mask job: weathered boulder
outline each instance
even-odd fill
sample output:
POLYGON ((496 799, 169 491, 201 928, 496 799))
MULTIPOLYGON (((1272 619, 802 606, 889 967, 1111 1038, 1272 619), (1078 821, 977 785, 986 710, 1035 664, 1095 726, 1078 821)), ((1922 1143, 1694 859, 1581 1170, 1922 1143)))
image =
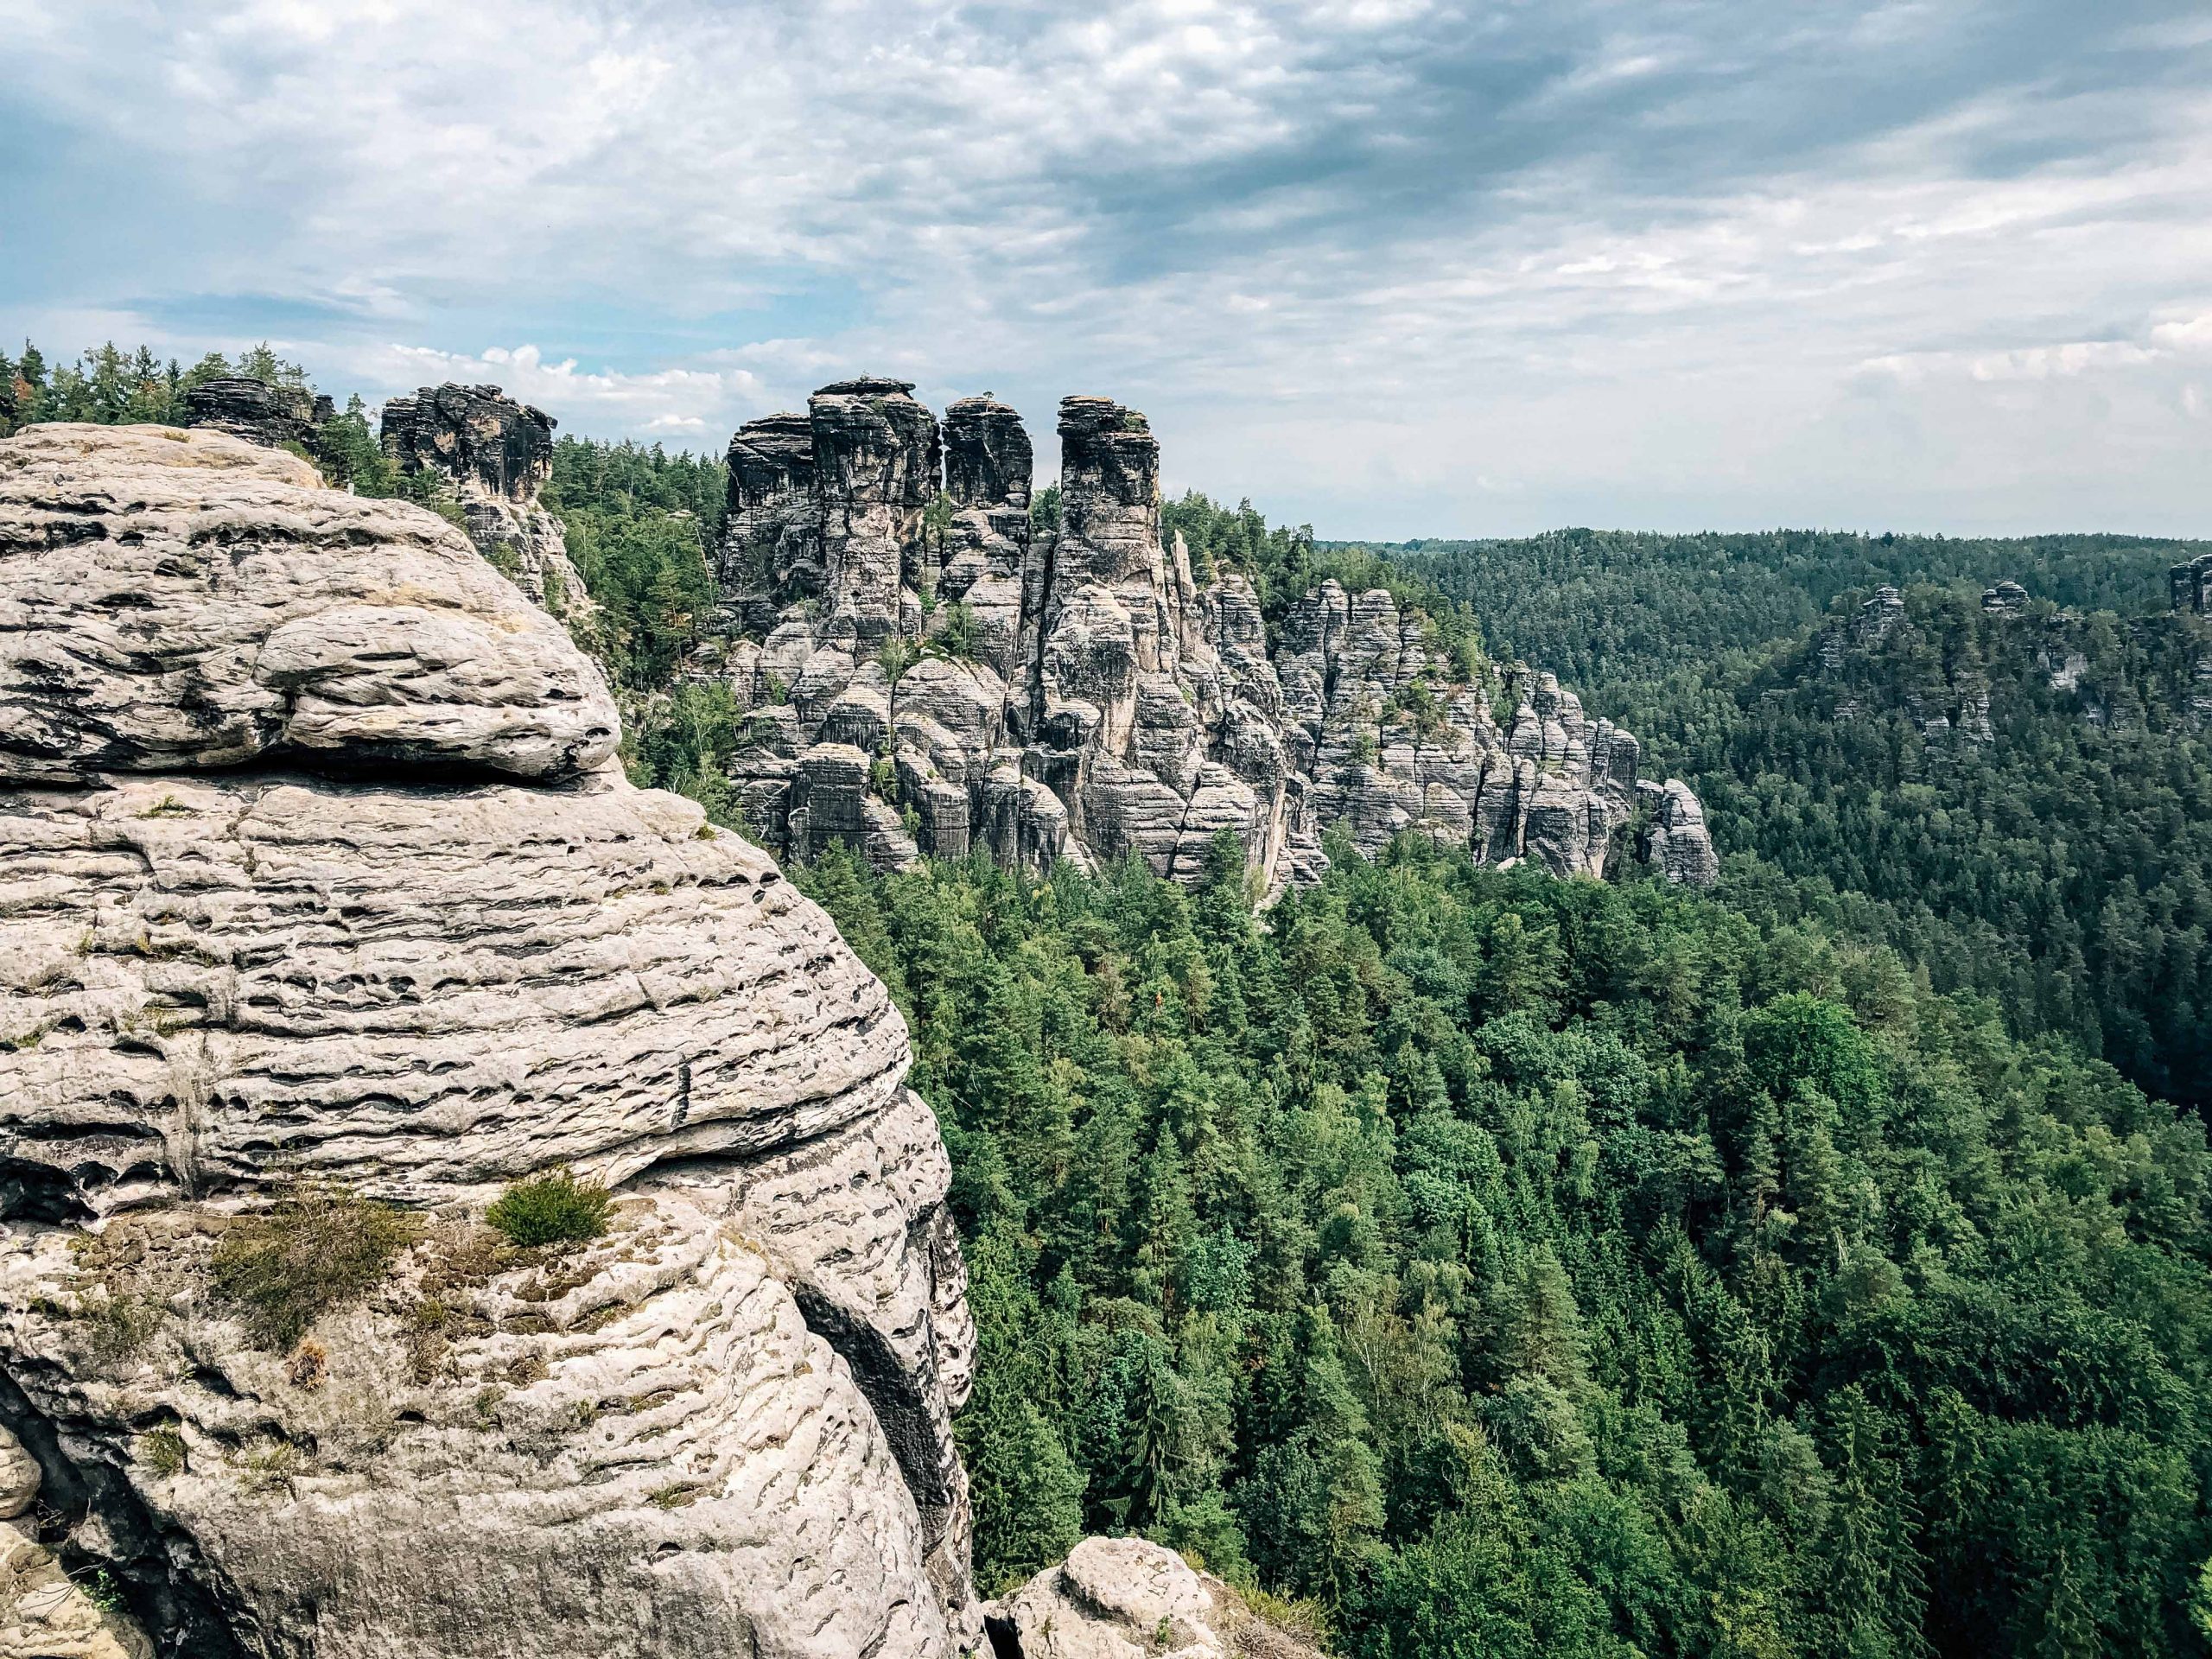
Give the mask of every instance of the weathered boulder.
POLYGON ((573 626, 588 627, 595 610, 567 553, 565 531, 558 518, 539 503, 540 492, 552 472, 554 420, 544 412, 505 397, 498 385, 467 386, 448 383, 386 402, 380 418, 382 448, 404 472, 434 474, 454 489, 469 535, 481 553, 540 607, 573 626))
POLYGON ((1065 1562, 1039 1573, 1015 1593, 986 1608, 986 1624, 998 1659, 1320 1659, 1317 1648, 1257 1617, 1227 1584, 1194 1571, 1174 1551, 1139 1538, 1091 1537, 1078 1543, 1065 1562))
POLYGON ((51 677, 11 664, 0 701, 0 1421, 29 1448, 72 1555, 109 1572, 164 1656, 760 1655, 948 1657, 973 1636, 966 1493, 950 1421, 967 1390, 974 1347, 935 1121, 903 1084, 907 1039, 884 990, 768 859, 677 797, 634 790, 608 765, 614 726, 521 782, 454 768, 486 748, 423 738, 424 635, 455 618, 482 633, 438 686, 505 675, 504 718, 559 733, 605 690, 579 652, 430 512, 319 490, 285 458, 204 432, 45 428, 0 445, 0 599, 20 638, 100 639, 103 596, 136 582, 160 602, 126 609, 136 696, 67 743, 53 736, 51 677), (294 1353, 264 1353, 211 1287, 208 1258, 223 1230, 305 1179, 440 1217, 362 1303, 327 1315, 294 1353), (617 1230, 557 1259, 497 1253, 472 1218, 506 1181, 560 1163, 617 1187, 617 1230), (392 652, 329 622, 369 571, 379 572, 392 652), (319 750, 296 734, 302 683, 335 708, 319 750), (208 702, 259 745, 192 736, 208 702), (343 724, 351 708, 396 710, 409 735, 343 724), (321 775, 290 769, 306 753, 346 763, 321 775), (274 660, 276 715, 252 700, 274 660))
POLYGON ((599 671, 441 520, 411 506, 327 490, 307 462, 207 430, 54 425, 34 427, 0 447, 0 781, 68 783, 103 770, 225 766, 282 757, 335 764, 441 764, 545 779, 577 776, 605 761, 617 741, 615 710, 599 671))

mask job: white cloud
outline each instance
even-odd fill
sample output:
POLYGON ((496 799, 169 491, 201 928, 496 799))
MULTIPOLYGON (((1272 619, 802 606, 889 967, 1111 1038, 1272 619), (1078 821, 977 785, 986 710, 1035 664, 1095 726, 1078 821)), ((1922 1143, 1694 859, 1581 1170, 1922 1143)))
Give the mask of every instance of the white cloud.
POLYGON ((1146 407, 1167 438, 1169 474, 1347 534, 1527 528, 1560 519, 1757 523, 1820 515, 1889 521, 1903 499, 1939 523, 2067 508, 2077 523, 2146 514, 2175 529, 2212 518, 2181 360, 2212 350, 2212 113, 2181 56, 2207 48, 2182 14, 2122 35, 2061 0, 2008 9, 1910 0, 1778 16, 1751 2, 1637 14, 1593 0, 1535 8, 1465 0, 1116 0, 1080 9, 858 0, 810 6, 681 0, 0 0, 15 59, 0 129, 78 135, 37 151, 56 187, 16 220, 62 273, 0 300, 54 343, 148 334, 182 353, 278 334, 330 385, 382 395, 439 378, 498 381, 576 429, 719 446, 729 426, 860 369, 906 374, 934 397, 989 384, 1025 408, 1049 456, 1052 400, 1066 390, 1108 391, 1146 407), (301 303, 299 314, 250 322, 255 295, 301 303))

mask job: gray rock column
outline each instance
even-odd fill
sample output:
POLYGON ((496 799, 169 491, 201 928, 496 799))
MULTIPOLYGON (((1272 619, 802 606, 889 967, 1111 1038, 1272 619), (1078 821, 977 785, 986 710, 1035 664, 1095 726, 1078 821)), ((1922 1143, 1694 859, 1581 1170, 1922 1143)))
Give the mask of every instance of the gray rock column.
POLYGON ((825 593, 833 602, 836 624, 849 617, 862 660, 877 655, 886 639, 902 632, 906 594, 914 591, 922 553, 923 514, 938 490, 941 460, 937 422, 926 408, 911 397, 911 382, 864 377, 825 386, 810 399, 817 486, 822 501, 825 593))

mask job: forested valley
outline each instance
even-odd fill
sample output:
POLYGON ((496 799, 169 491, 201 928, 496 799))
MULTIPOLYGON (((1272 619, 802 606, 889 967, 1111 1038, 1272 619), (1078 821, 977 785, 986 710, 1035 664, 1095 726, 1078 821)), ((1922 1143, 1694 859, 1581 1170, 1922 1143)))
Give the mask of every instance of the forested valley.
MULTIPOLYGON (((977 1393, 957 1427, 974 1488, 979 1587, 1002 1591, 1095 1530, 1144 1532, 1202 1560, 1348 1659, 2202 1654, 2212 1644, 2212 1156, 2206 1151, 2209 776, 2197 676, 2205 623, 2164 610, 2164 568, 2195 549, 2097 536, 1996 543, 1811 534, 1666 538, 1579 531, 1518 542, 1340 547, 1192 494, 1166 506, 1198 569, 1244 574, 1270 626, 1319 577, 1392 588, 1461 659, 1541 660, 1702 793, 1726 862, 1713 893, 1498 872, 1411 837, 1369 860, 1337 838, 1327 880, 1261 911, 1230 846, 1194 889, 1128 866, 1033 880, 974 860, 879 875, 838 853, 793 873, 898 1000, 948 1145, 981 1344, 977 1393), (2028 589, 2026 607, 1985 611, 1980 589, 2003 577, 2028 589)), ((718 459, 563 437, 547 493, 599 613, 588 639, 620 692, 632 776, 689 794, 734 826, 722 767, 743 735, 728 694, 681 672, 708 606, 724 483, 718 459)), ((5 421, 168 419, 188 371, 114 352, 55 370, 31 352, 4 365, 5 421)), ((398 493, 359 405, 332 477, 366 493, 398 493)), ((297 375, 264 350, 246 372, 297 375)))
POLYGON ((1973 988, 1993 995, 2018 1033, 2063 1033, 2153 1091, 2201 1105, 2212 1088, 2212 913, 2204 878, 2212 841, 2212 732, 2208 732, 2212 640, 2204 619, 2168 609, 2165 571, 2203 546, 2089 535, 2001 542, 1781 532, 1758 537, 1642 537, 1575 531, 1522 542, 1415 544, 1395 555, 1479 611, 1491 649, 1560 662, 1592 709, 1629 723, 1707 802, 1724 861, 1724 894, 1747 914, 1820 919, 1848 936, 1892 943, 1941 988, 1973 988), (1899 587, 1902 607, 1885 620, 1861 614, 1880 584, 1899 587), (1986 610, 1982 590, 2007 579, 2025 589, 2025 603, 1986 610))

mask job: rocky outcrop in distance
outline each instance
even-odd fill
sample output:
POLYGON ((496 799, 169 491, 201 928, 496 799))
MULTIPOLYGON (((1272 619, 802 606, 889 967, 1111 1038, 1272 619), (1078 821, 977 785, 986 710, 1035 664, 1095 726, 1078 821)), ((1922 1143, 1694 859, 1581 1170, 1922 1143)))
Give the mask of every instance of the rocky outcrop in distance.
POLYGON ((447 385, 422 387, 415 397, 391 398, 381 411, 380 441, 386 454, 405 474, 429 474, 451 487, 470 537, 485 556, 542 608, 587 635, 594 611, 584 584, 568 556, 564 527, 539 499, 552 470, 554 418, 506 397, 499 386, 447 385))
POLYGON ((292 443, 312 452, 320 428, 334 416, 333 400, 304 389, 277 385, 253 376, 222 376, 202 382, 185 391, 185 423, 188 427, 210 429, 273 448, 292 443))
MULTIPOLYGON (((54 1577, 105 1587, 163 1659, 435 1659, 493 1653, 948 1659, 982 1638, 969 1579, 967 1491, 949 1424, 968 1390, 975 1343, 935 1120, 905 1084, 908 1039, 886 991, 768 858, 676 796, 632 789, 613 760, 613 712, 596 669, 447 522, 422 508, 325 489, 306 462, 206 429, 44 426, 0 443, 0 1499, 36 1490, 0 1542, 0 1633, 45 1606, 54 1577), (216 1287, 214 1253, 274 1201, 345 1190, 415 1218, 382 1278, 289 1346, 270 1347, 216 1287), (558 1164, 611 1184, 617 1202, 607 1236, 563 1253, 499 1249, 480 1217, 505 1184, 558 1164)), ((65 1653, 144 1652, 134 1629, 71 1603, 65 1653)))
POLYGON ((2173 610, 2202 615, 2212 613, 2212 553, 2207 553, 2171 567, 2169 575, 2171 604, 2173 610))
POLYGON ((1141 414, 1100 397, 1062 401, 1058 522, 1032 518, 1033 447, 1017 411, 987 396, 960 399, 938 421, 904 381, 864 378, 823 387, 806 410, 749 422, 732 437, 716 624, 690 671, 729 684, 746 720, 731 778, 747 822, 773 850, 804 860, 843 843, 880 868, 984 849, 1002 863, 1033 869, 1139 855, 1163 876, 1196 880, 1225 832, 1267 888, 1319 878, 1324 830, 1338 824, 1370 854, 1407 830, 1469 849, 1479 861, 1596 877, 1647 843, 1672 849, 1657 865, 1673 880, 1703 883, 1717 869, 1700 809, 1680 783, 1655 785, 1654 803, 1677 802, 1661 835, 1638 840, 1640 746, 1542 672, 1503 667, 1471 682, 1453 671, 1430 623, 1379 589, 1353 594, 1327 581, 1291 606, 1273 641, 1250 580, 1231 570, 1200 585, 1183 545, 1162 541, 1158 442, 1141 414))
POLYGON ((1018 1591, 986 1608, 986 1625, 995 1659, 1322 1659, 1319 1648, 1258 1617, 1230 1586, 1193 1569, 1173 1550, 1142 1539, 1092 1537, 1077 1544, 1063 1564, 1042 1571, 1018 1591))
POLYGON ((1762 695, 1777 704, 1802 696, 1839 723, 1900 714, 1929 745, 1934 761, 2004 741, 2011 715, 2047 709, 2041 692, 2057 694, 2057 705, 2090 726, 2113 732, 2152 730, 2176 714, 2195 729, 2212 721, 2212 625, 2189 607, 2128 618, 2080 612, 2041 600, 2009 578, 1984 589, 1973 630, 1960 631, 1958 617, 1915 611, 1894 587, 1880 587, 1854 608, 1829 616, 1814 637, 1800 672, 1789 670, 1762 695), (2174 671, 2147 666, 2178 647, 2174 671), (2178 689, 2169 674, 2185 674, 2187 684, 2178 689))

